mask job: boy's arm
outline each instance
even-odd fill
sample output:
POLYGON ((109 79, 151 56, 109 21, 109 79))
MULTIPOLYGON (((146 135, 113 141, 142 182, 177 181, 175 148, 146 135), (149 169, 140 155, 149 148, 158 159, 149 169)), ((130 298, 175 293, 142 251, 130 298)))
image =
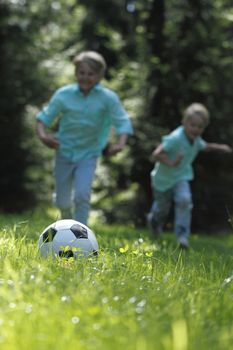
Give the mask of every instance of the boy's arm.
POLYGON ((211 143, 206 143, 206 145, 204 149, 204 151, 221 151, 226 153, 230 153, 232 152, 232 148, 228 145, 227 144, 211 143))
POLYGON ((175 167, 175 166, 179 165, 179 164, 183 158, 183 155, 179 153, 177 155, 175 159, 173 160, 171 160, 168 156, 167 152, 164 150, 163 145, 164 144, 160 144, 153 152, 152 155, 156 161, 158 161, 162 163, 171 167, 175 167))
POLYGON ((123 150, 124 147, 128 138, 128 134, 124 133, 125 134, 120 134, 118 135, 118 139, 116 143, 114 144, 108 144, 108 145, 104 151, 104 155, 109 156, 114 155, 123 150))
POLYGON ((40 121, 37 121, 36 131, 39 138, 42 142, 44 144, 48 147, 50 148, 57 149, 59 145, 59 141, 51 135, 46 132, 46 130, 45 126, 43 122, 39 120, 40 121))

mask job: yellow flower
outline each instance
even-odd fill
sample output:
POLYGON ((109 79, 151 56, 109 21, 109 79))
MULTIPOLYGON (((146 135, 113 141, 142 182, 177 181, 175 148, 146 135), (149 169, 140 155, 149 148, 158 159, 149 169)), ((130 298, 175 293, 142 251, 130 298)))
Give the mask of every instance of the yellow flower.
POLYGON ((120 253, 126 253, 129 249, 129 245, 128 244, 126 245, 123 247, 122 247, 119 249, 120 253))

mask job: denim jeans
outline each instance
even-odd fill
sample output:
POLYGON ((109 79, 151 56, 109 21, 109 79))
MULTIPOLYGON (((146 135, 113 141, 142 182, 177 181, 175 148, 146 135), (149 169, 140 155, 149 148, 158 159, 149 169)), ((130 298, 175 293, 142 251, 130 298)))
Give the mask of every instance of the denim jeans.
POLYGON ((174 229, 177 239, 181 237, 188 238, 190 234, 191 218, 191 214, 193 205, 192 200, 192 196, 189 181, 180 181, 172 188, 164 192, 159 191, 154 189, 154 200, 150 211, 153 215, 154 220, 158 226, 162 227, 168 214, 171 207, 172 202, 174 202, 174 229))
POLYGON ((89 213, 92 184, 96 168, 97 158, 95 157, 89 159, 85 159, 74 163, 68 159, 62 156, 57 154, 55 164, 55 186, 56 196, 55 194, 56 204, 61 212, 62 219, 68 218, 72 218, 86 225, 87 223, 89 213))

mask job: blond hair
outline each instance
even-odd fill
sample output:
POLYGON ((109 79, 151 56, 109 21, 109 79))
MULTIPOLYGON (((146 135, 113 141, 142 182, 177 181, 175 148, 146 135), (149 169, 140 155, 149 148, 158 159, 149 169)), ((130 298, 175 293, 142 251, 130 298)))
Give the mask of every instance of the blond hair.
POLYGON ((201 117, 206 127, 209 124, 210 120, 210 118, 209 113, 207 109, 203 104, 199 103, 193 103, 187 107, 184 112, 183 117, 183 121, 193 117, 193 116, 197 116, 201 117))
POLYGON ((87 63, 92 70, 97 73, 103 77, 107 67, 106 62, 103 56, 100 54, 94 51, 84 51, 74 57, 73 62, 75 66, 76 73, 81 63, 87 63))

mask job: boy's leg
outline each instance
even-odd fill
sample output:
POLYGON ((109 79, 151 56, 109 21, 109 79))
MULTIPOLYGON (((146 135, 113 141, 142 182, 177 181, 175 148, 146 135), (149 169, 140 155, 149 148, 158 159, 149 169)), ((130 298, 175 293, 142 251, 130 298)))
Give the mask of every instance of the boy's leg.
POLYGON ((188 248, 188 241, 190 233, 191 219, 191 214, 193 205, 192 202, 192 196, 189 181, 182 181, 177 183, 174 189, 175 214, 175 223, 174 228, 178 243, 184 248, 188 248))
POLYGON ((74 164, 67 159, 57 154, 55 165, 55 192, 56 190, 55 199, 56 204, 60 210, 62 219, 72 219, 72 203, 71 199, 73 178, 74 164))
POLYGON ((75 204, 75 220, 76 220, 84 224, 87 224, 90 206, 90 200, 91 196, 92 184, 95 172, 97 159, 96 157, 89 159, 80 161, 76 166, 75 171, 75 178, 74 182, 75 192, 75 199, 74 197, 75 204))
POLYGON ((162 232, 163 226, 165 219, 169 212, 170 206, 171 206, 172 194, 171 190, 165 191, 166 192, 162 192, 155 190, 154 191, 154 196, 155 200, 153 201, 152 206, 148 215, 147 216, 147 222, 150 230, 155 236, 159 236, 162 232))

